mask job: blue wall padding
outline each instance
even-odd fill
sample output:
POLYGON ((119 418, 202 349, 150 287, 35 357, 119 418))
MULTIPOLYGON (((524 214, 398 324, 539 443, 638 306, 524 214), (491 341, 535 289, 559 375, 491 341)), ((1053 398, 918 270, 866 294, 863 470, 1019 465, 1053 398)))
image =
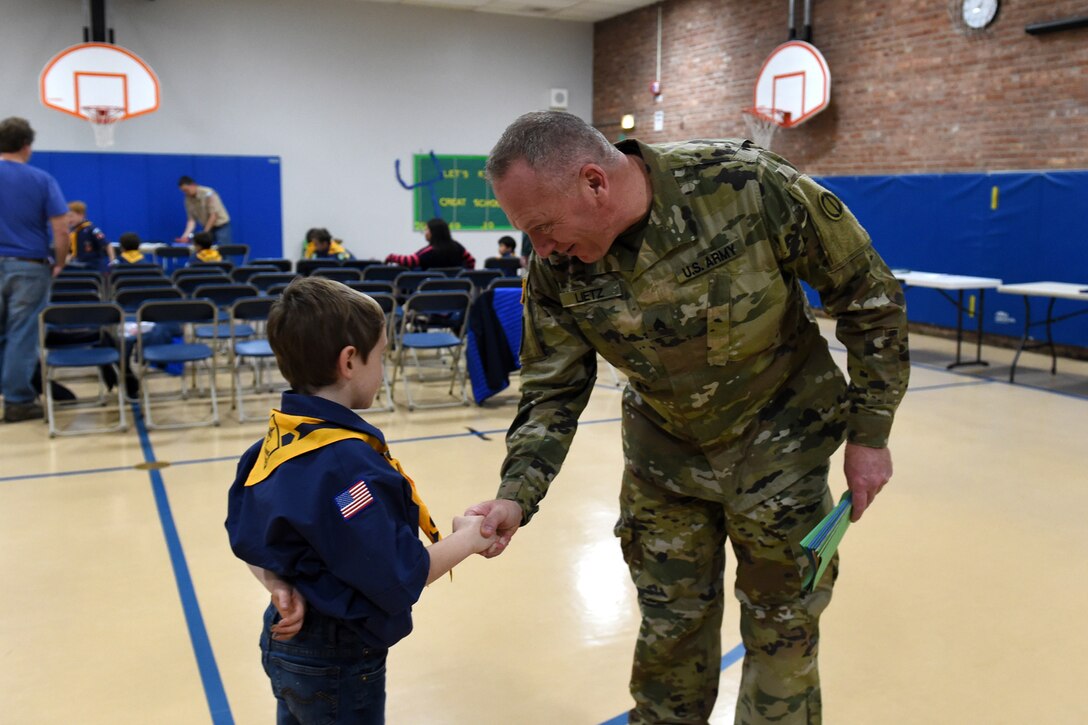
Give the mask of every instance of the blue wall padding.
POLYGON ((111 241, 116 241, 122 232, 135 231, 143 240, 169 242, 184 230, 186 219, 182 194, 176 185, 180 176, 187 175, 218 192, 230 214, 233 241, 250 245, 250 258, 282 256, 282 207, 279 157, 62 152, 35 151, 29 163, 50 172, 58 181, 67 200, 83 200, 88 206, 88 218, 101 228, 111 241))
MULTIPOLYGON (((1085 230, 1085 218, 1088 214, 1088 171, 1052 172, 1027 172, 984 174, 929 174, 894 176, 819 177, 819 182, 841 197, 873 237, 874 246, 891 268, 999 278, 1006 283, 1052 281, 1088 284, 1088 234, 1085 230), (998 187, 998 207, 992 209, 992 188, 998 187)), ((1020 336, 1024 317, 1023 297, 986 292, 984 330, 990 333, 1020 336), (1006 312, 1015 322, 995 322, 995 313, 1006 312)), ((906 290, 909 320, 949 327, 956 325, 956 310, 936 290, 914 287, 906 290)), ((1088 315, 1054 325, 1054 341, 1088 347, 1088 315)), ((1057 300, 1054 316, 1088 308, 1088 294, 1085 302, 1057 300)), ((1045 316, 1047 299, 1032 298, 1032 320, 1045 316)), ((965 317, 965 326, 973 332, 976 320, 965 317)), ((1046 334, 1041 326, 1031 332, 1036 338, 1046 334)), ((968 296, 978 291, 965 291, 965 305, 968 296)), ((810 293, 814 305, 819 298, 810 293)))

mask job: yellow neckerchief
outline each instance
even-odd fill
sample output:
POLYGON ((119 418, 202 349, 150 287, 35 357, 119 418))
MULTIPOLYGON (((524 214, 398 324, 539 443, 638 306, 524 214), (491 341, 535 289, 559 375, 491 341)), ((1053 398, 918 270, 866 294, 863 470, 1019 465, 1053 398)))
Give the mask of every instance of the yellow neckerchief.
POLYGON ((202 262, 215 262, 222 261, 222 257, 218 250, 214 248, 210 248, 206 249, 201 249, 196 252, 197 259, 202 262))
POLYGON ((413 502, 419 507, 419 527, 432 542, 440 541, 441 535, 430 514, 428 508, 419 495, 414 481, 407 475, 399 462, 392 457, 386 444, 379 439, 362 432, 344 428, 337 424, 316 418, 291 415, 272 409, 265 440, 260 453, 244 484, 248 487, 262 482, 281 464, 298 456, 339 441, 351 439, 363 440, 377 452, 409 483, 413 502))
POLYGON ((74 259, 77 254, 77 238, 79 231, 91 225, 91 222, 86 220, 70 231, 70 257, 74 259))
POLYGON ((130 263, 137 263, 144 259, 144 254, 138 250, 131 250, 127 251, 122 251, 121 257, 130 263))
MULTIPOLYGON (((346 248, 335 240, 332 240, 330 244, 327 255, 331 257, 338 257, 346 253, 346 248)), ((307 242, 304 258, 309 259, 313 259, 315 254, 315 246, 313 241, 307 242)))

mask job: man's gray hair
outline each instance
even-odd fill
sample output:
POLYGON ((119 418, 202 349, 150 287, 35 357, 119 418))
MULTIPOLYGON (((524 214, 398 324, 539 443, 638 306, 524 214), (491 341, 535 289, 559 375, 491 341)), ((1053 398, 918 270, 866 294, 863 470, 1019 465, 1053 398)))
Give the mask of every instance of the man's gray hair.
POLYGON ((528 166, 558 186, 562 186, 567 177, 572 177, 587 163, 595 163, 607 169, 613 167, 623 156, 598 130, 573 114, 555 111, 525 113, 508 126, 490 154, 486 166, 487 178, 493 182, 501 180, 517 160, 524 160, 528 166))

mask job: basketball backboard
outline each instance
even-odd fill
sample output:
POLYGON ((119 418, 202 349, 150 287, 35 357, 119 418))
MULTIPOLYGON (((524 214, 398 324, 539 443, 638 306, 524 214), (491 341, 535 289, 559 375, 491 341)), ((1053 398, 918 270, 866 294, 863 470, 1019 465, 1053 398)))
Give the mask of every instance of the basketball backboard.
POLYGON ((40 78, 40 98, 45 106, 80 118, 91 119, 95 109, 106 108, 120 109, 117 120, 122 120, 153 112, 159 108, 159 81, 151 68, 137 55, 122 47, 103 43, 83 43, 65 49, 52 58, 43 69, 40 78))
POLYGON ((755 84, 753 107, 757 109, 774 109, 782 114, 779 125, 788 128, 804 122, 828 106, 830 95, 830 74, 826 61, 818 49, 808 42, 793 40, 778 46, 764 62, 755 84))

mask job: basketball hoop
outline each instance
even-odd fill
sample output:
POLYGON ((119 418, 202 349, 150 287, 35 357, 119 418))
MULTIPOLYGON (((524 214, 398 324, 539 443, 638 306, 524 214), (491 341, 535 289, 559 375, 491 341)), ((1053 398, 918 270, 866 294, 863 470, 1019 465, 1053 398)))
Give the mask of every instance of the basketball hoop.
POLYGON ((743 109, 744 119, 748 129, 750 139, 758 146, 769 149, 775 133, 779 127, 787 125, 789 121, 790 113, 773 108, 758 107, 743 109))
POLYGON ((112 146, 114 142, 114 125, 125 117, 125 108, 114 106, 83 106, 82 110, 92 125, 97 147, 102 148, 112 146))

